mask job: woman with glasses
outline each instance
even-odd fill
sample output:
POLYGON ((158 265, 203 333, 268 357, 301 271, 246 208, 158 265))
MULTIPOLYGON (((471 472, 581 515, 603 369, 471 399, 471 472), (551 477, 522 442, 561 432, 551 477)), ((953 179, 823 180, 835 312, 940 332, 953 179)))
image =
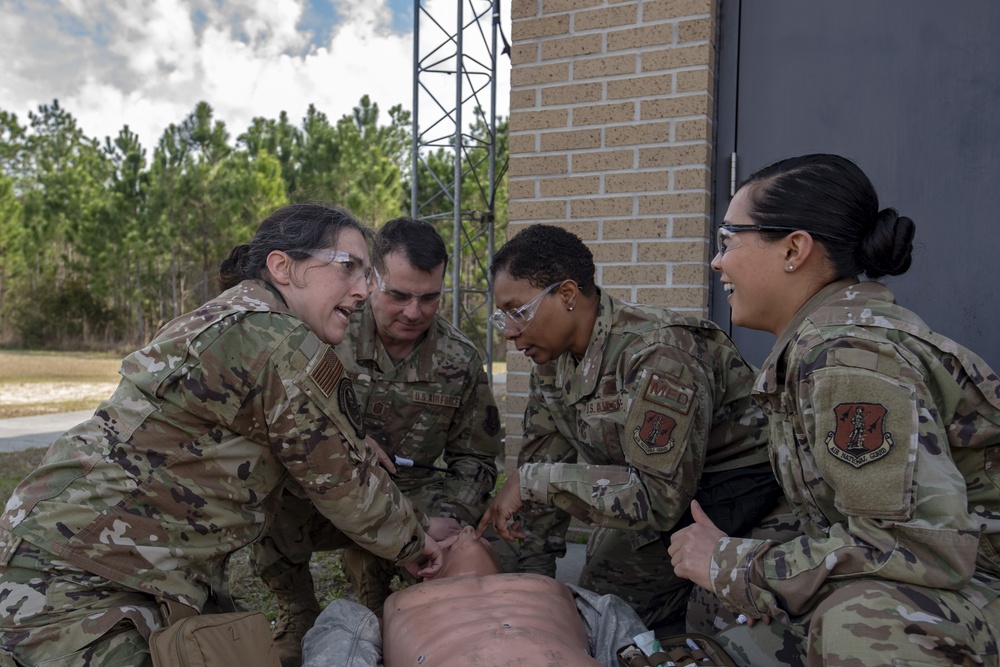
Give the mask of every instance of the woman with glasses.
POLYGON ((695 496, 703 500, 714 516, 741 535, 773 507, 780 494, 766 458, 765 423, 762 412, 748 400, 754 372, 716 325, 661 308, 626 304, 595 285, 593 255, 579 238, 558 226, 533 225, 518 233, 495 254, 490 268, 498 309, 491 321, 511 343, 533 361, 518 470, 505 481, 479 526, 492 525, 505 539, 522 538, 520 570, 554 576, 556 556, 565 553, 565 535, 571 515, 598 527, 591 537, 580 586, 602 594, 613 593, 630 603, 650 629, 682 627, 691 584, 673 574, 664 540, 673 529, 690 521, 688 507, 695 496), (524 530, 507 524, 523 509, 524 530))
MULTIPOLYGON (((353 384, 370 446, 413 464, 396 468, 392 479, 415 508, 429 518, 428 534, 439 540, 458 534, 463 525, 477 522, 488 502, 497 478, 496 460, 501 451, 499 414, 477 347, 460 331, 438 315, 449 253, 440 234, 426 221, 404 217, 389 220, 377 230, 372 255, 374 284, 367 305, 353 313, 346 335, 335 350, 353 384)), ((302 640, 320 611, 309 569, 312 552, 343 549, 345 567, 360 602, 380 616, 394 576, 407 573, 391 558, 387 559, 353 544, 330 520, 311 507, 308 501, 286 491, 281 498, 278 517, 271 531, 253 547, 256 567, 277 600, 279 615, 275 630, 276 645, 286 665, 299 662, 302 640)))
POLYGON ((163 625, 158 599, 166 599, 202 611, 225 592, 224 565, 230 554, 260 537, 274 512, 268 498, 285 483, 293 486, 357 544, 418 571, 417 559, 431 558, 423 572, 434 573, 441 565, 441 552, 364 442, 364 427, 352 384, 331 346, 341 341, 351 315, 369 294, 368 231, 345 212, 317 205, 284 206, 262 222, 251 243, 235 247, 220 268, 221 295, 160 329, 150 344, 123 359, 119 387, 91 418, 58 438, 36 470, 15 489, 0 520, 0 645, 22 665, 150 665, 148 635, 163 625))
POLYGON ((712 265, 725 285, 735 324, 773 333, 778 339, 754 387, 754 397, 769 414, 771 459, 788 500, 804 525, 805 535, 789 543, 730 538, 705 517, 675 535, 670 551, 677 572, 714 593, 729 607, 752 621, 727 633, 731 653, 750 664, 997 665, 1000 621, 1000 378, 982 359, 955 342, 929 330, 920 317, 895 303, 891 290, 874 280, 904 273, 910 265, 915 223, 890 208, 881 209, 872 183, 854 163, 836 155, 807 155, 777 162, 750 176, 731 201, 712 265))

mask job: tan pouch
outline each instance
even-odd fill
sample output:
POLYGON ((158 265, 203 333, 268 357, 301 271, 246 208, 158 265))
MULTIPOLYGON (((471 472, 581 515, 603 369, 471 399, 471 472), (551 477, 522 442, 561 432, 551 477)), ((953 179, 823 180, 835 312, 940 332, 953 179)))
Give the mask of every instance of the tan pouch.
POLYGON ((170 613, 164 616, 169 625, 151 633, 149 644, 154 667, 280 667, 280 662, 272 638, 267 618, 260 612, 243 612, 199 615, 188 615, 183 612, 175 613, 179 603, 163 601, 170 609, 170 613), (185 617, 175 620, 178 615, 185 617))
POLYGON ((619 667, 656 667, 661 664, 679 667, 693 666, 702 667, 736 667, 736 663, 714 640, 704 634, 690 633, 660 639, 661 650, 648 657, 633 643, 620 648, 617 653, 619 667))

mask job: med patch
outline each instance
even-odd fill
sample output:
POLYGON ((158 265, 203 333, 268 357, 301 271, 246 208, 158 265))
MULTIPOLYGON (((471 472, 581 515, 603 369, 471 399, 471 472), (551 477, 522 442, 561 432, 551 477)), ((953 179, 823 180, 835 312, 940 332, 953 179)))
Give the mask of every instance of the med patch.
POLYGON ((645 388, 644 399, 678 413, 685 415, 689 414, 694 403, 695 389, 679 382, 666 375, 653 371, 645 388))

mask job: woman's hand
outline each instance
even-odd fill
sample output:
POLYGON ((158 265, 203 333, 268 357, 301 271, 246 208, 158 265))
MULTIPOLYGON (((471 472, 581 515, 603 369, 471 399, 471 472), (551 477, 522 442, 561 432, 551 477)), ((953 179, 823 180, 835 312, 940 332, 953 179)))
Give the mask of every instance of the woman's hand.
POLYGON ((523 508, 523 504, 520 494, 520 472, 516 470, 506 480, 487 509, 478 525, 476 532, 477 538, 482 536, 487 527, 492 526, 497 534, 509 541, 525 537, 524 533, 520 531, 518 523, 509 525, 515 514, 523 508))
POLYGON ((404 566, 410 574, 419 579, 431 578, 440 572, 444 564, 445 549, 451 546, 457 539, 457 535, 444 540, 439 543, 425 533, 424 538, 424 546, 419 557, 415 560, 407 563, 404 566))
POLYGON ((718 529, 696 501, 692 501, 691 508, 694 523, 678 531, 671 536, 671 543, 668 550, 675 573, 679 576, 688 579, 709 591, 713 591, 711 579, 711 560, 718 540, 726 536, 724 532, 718 529))
POLYGON ((375 453, 379 464, 391 474, 396 474, 396 467, 393 460, 371 436, 365 436, 365 444, 375 453))

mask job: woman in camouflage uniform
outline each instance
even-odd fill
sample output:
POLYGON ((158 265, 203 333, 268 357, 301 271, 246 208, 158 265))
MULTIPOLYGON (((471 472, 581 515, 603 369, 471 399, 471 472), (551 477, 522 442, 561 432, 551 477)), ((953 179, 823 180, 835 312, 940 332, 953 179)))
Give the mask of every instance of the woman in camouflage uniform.
POLYGON ((591 537, 580 585, 597 593, 617 595, 629 602, 650 628, 682 627, 691 583, 674 576, 663 538, 690 519, 687 506, 696 494, 710 504, 712 513, 740 535, 772 507, 780 494, 766 457, 765 424, 761 410, 749 398, 754 371, 743 359, 727 335, 712 323, 662 308, 625 303, 596 286, 592 254, 579 238, 558 226, 534 225, 518 233, 494 256, 491 266, 498 309, 492 321, 533 363, 518 470, 509 476, 482 520, 511 540, 508 520, 526 504, 519 570, 555 576, 555 556, 565 551, 565 535, 571 515, 597 528, 591 537))
POLYGON ((892 292, 880 283, 858 279, 902 274, 910 267, 914 222, 891 209, 880 209, 873 185, 854 163, 834 155, 809 155, 778 162, 751 176, 734 197, 719 232, 719 249, 712 263, 727 290, 734 324, 775 333, 778 339, 755 385, 754 396, 770 415, 770 458, 790 503, 804 525, 805 535, 788 543, 728 538, 696 510, 697 523, 674 536, 670 551, 676 571, 717 594, 723 603, 752 621, 725 633, 729 651, 747 664, 870 665, 883 664, 996 665, 1000 600, 1000 379, 982 359, 951 340, 930 331, 917 315, 895 304, 892 292))
POLYGON ((342 340, 351 313, 369 295, 368 232, 354 218, 339 210, 313 204, 283 207, 263 222, 249 245, 237 246, 219 268, 222 295, 161 328, 151 343, 122 360, 120 386, 90 419, 58 438, 37 469, 16 488, 0 521, 0 631, 2 664, 49 665, 149 665, 148 635, 163 624, 156 597, 168 598, 201 611, 220 586, 227 556, 263 534, 270 518, 272 493, 286 484, 296 484, 324 515, 359 545, 418 570, 414 562, 423 555, 432 559, 426 574, 440 567, 440 547, 426 536, 411 508, 365 446, 363 427, 352 385, 330 346, 342 340))

